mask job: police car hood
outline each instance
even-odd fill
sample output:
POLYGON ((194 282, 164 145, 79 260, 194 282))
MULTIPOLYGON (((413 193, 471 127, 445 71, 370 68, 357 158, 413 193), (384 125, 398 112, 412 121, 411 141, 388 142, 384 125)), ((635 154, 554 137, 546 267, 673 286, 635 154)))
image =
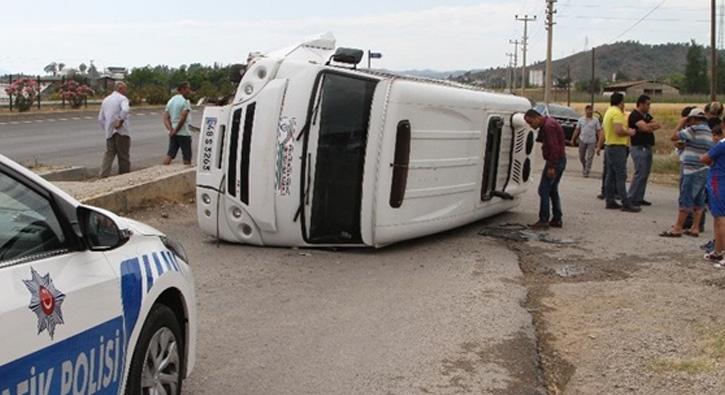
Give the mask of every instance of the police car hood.
POLYGON ((135 233, 147 236, 165 236, 162 232, 150 226, 145 224, 125 217, 121 217, 119 222, 122 227, 127 228, 131 230, 135 233))

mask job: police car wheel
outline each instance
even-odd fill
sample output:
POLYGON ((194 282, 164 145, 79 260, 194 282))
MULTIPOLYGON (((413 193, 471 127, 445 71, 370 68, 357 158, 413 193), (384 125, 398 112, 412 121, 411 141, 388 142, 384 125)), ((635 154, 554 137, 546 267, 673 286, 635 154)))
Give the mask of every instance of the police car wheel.
POLYGON ((125 395, 179 395, 181 392, 184 355, 184 346, 179 323, 173 311, 168 307, 162 304, 157 304, 152 309, 143 327, 133 354, 126 387, 125 395))

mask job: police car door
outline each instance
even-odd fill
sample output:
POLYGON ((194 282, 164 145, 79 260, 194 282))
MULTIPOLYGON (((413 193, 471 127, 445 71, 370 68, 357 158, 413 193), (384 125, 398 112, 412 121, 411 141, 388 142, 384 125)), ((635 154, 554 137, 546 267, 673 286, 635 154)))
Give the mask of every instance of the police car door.
POLYGON ((117 393, 122 380, 123 352, 121 306, 118 280, 102 252, 95 252, 78 248, 78 242, 56 199, 38 184, 0 164, 0 395, 34 394, 100 394, 117 393))

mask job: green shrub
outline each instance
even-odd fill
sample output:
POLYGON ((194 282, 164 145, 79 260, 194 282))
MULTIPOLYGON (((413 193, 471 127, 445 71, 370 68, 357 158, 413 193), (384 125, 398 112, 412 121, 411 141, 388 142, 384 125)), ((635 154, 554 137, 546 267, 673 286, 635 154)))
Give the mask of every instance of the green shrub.
POLYGON ((171 96, 168 90, 158 85, 153 85, 155 86, 150 86, 144 89, 144 94, 147 104, 154 105, 159 105, 166 104, 171 96))

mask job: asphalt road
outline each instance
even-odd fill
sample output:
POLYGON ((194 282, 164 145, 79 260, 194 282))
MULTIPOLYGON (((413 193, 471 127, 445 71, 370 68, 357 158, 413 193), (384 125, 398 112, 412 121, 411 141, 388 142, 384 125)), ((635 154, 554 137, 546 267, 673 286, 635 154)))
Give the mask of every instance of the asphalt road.
POLYGON ((454 394, 463 393, 542 394, 532 319, 525 307, 526 291, 516 255, 496 241, 477 235, 480 224, 378 250, 308 250, 255 247, 214 242, 198 233, 193 205, 156 208, 134 214, 135 218, 155 226, 185 244, 195 274, 199 325, 196 369, 185 384, 184 394, 454 394))
MULTIPOLYGON (((62 113, 0 118, 0 153, 18 162, 26 164, 38 162, 42 164, 64 166, 83 166, 94 170, 99 167, 105 147, 105 136, 98 126, 96 120, 97 112, 81 112, 79 113, 62 113)), ((167 135, 163 127, 160 109, 132 111, 130 125, 132 140, 131 153, 132 169, 139 169, 160 163, 167 149, 167 135)), ((197 109, 192 111, 192 124, 198 125, 201 117, 201 110, 197 109)), ((196 138, 192 148, 196 151, 196 138)))

